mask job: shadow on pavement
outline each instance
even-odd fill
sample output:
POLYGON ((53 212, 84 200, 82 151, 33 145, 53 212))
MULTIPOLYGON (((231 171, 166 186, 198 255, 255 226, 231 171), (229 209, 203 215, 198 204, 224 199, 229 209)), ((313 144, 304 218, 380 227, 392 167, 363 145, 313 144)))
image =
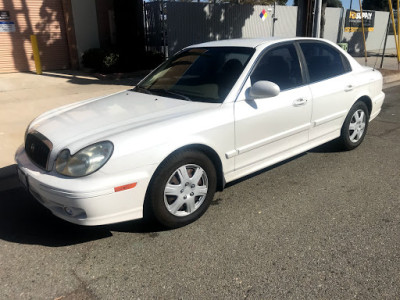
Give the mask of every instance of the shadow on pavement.
POLYGON ((293 161, 307 154, 307 152, 304 152, 287 159, 278 163, 277 163, 265 168, 250 174, 243 177, 235 180, 226 184, 225 187, 226 188, 230 187, 237 184, 252 178, 264 173, 272 170, 292 161, 293 161))
POLYGON ((311 149, 305 152, 299 154, 280 162, 253 173, 229 183, 224 186, 227 188, 234 185, 264 173, 279 167, 285 164, 295 160, 306 155, 308 154, 306 153, 333 153, 344 152, 343 148, 338 141, 339 140, 334 140, 324 144, 311 149))
POLYGON ((331 141, 316 147, 306 152, 313 153, 336 153, 343 152, 347 151, 343 149, 343 147, 337 139, 332 141, 331 141))
POLYGON ((156 225, 148 224, 143 221, 133 221, 110 225, 89 227, 77 225, 64 221, 52 215, 52 213, 37 202, 19 183, 16 169, 16 165, 0 168, 0 239, 14 243, 42 245, 50 247, 59 247, 83 243, 96 240, 107 238, 112 236, 112 231, 136 233, 150 233, 162 230, 156 225))
MULTIPOLYGON (((39 204, 20 184, 18 178, 16 165, 11 165, 0 169, 0 239, 15 243, 30 244, 38 244, 51 247, 58 247, 88 242, 113 236, 111 231, 156 235, 164 229, 153 222, 139 220, 101 226, 94 226, 90 227, 77 225, 64 221, 52 215, 51 212, 39 204)), ((307 154, 306 152, 274 165, 227 184, 227 188, 238 183, 280 166, 294 160, 307 154)), ((340 146, 336 140, 307 151, 317 153, 325 153, 342 152, 340 146)))

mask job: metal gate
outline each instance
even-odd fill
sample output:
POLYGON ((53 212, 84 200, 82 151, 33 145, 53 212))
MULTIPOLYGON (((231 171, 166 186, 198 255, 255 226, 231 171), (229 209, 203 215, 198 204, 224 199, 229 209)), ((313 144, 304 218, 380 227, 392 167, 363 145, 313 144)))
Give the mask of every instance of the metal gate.
POLYGON ((166 2, 162 1, 158 1, 154 2, 144 2, 145 34, 145 39, 146 51, 150 51, 158 53, 162 53, 166 58, 168 55, 167 32, 167 21, 166 6, 166 2))

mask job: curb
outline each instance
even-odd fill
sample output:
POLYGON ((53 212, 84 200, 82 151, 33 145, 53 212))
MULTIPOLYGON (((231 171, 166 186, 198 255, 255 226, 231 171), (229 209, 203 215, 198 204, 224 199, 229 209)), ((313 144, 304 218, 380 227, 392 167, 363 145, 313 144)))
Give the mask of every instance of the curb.
POLYGON ((399 81, 400 79, 400 72, 399 74, 389 75, 383 77, 383 83, 386 84, 391 83, 397 81, 399 81))
POLYGON ((388 69, 381 68, 383 69, 376 69, 382 74, 383 78, 383 82, 384 84, 388 84, 400 80, 400 71, 396 70, 388 69))

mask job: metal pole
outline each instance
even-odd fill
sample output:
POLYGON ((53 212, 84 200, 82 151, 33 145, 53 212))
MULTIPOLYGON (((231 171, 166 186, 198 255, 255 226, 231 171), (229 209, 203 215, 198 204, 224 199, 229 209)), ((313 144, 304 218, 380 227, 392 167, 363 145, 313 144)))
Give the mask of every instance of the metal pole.
POLYGON ((364 46, 365 62, 365 65, 367 65, 367 53, 366 42, 364 29, 363 14, 361 0, 359 0, 360 9, 361 17, 362 32, 363 36, 364 46))
POLYGON ((43 74, 42 73, 42 69, 40 57, 38 46, 37 38, 36 35, 30 35, 31 43, 32 43, 33 55, 35 64, 36 72, 39 75, 43 74))
POLYGON ((273 23, 272 24, 272 37, 274 37, 274 31, 275 23, 276 17, 275 19, 276 13, 275 15, 276 9, 276 3, 274 0, 274 4, 273 9, 274 9, 272 19, 273 23))
POLYGON ((315 37, 319 38, 320 36, 320 32, 321 14, 322 0, 316 0, 315 3, 314 15, 313 30, 313 37, 315 37))
MULTIPOLYGON (((400 21, 399 19, 400 13, 400 5, 399 0, 397 0, 397 19, 398 27, 398 31, 397 31, 400 36, 400 21)), ((400 56, 398 52, 398 71, 400 68, 400 56)), ((399 35, 398 38, 398 50, 400 47, 400 37, 399 35)))
POLYGON ((161 9, 162 23, 162 27, 163 43, 163 47, 164 57, 167 58, 168 58, 167 44, 166 37, 166 23, 164 9, 164 2, 165 1, 161 0, 161 9))
MULTIPOLYGON (((390 0, 388 0, 389 4, 390 13, 392 21, 392 23, 394 34, 395 41, 397 53, 398 64, 400 61, 400 49, 398 39, 399 41, 398 36, 396 30, 396 26, 394 18, 392 3, 392 1, 390 0)), ((399 15, 398 17, 398 22, 399 20, 399 15)))
MULTIPOLYGON (((398 50, 400 47, 400 22, 399 18, 400 14, 400 9, 399 4, 400 6, 399 0, 397 0, 397 16, 398 32, 397 30, 398 36, 398 50)), ((400 56, 398 52, 398 71, 400 68, 400 56)))
POLYGON ((342 41, 343 35, 343 31, 345 19, 345 9, 342 7, 341 9, 339 25, 337 40, 337 43, 341 43, 342 41))
MULTIPOLYGON (((350 2, 350 9, 349 9, 351 12, 352 8, 352 0, 350 2)), ((351 26, 352 28, 351 24, 353 23, 349 22, 350 28, 350 32, 352 32, 351 26)))
POLYGON ((383 63, 386 47, 388 34, 390 26, 390 15, 389 13, 388 18, 386 33, 385 38, 383 51, 381 61, 380 67, 382 70, 383 64, 383 63))

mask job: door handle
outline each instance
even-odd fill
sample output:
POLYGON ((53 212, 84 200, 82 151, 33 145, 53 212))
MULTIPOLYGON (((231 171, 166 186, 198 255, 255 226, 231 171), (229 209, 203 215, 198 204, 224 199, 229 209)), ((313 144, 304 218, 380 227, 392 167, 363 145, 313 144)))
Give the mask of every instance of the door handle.
POLYGON ((352 91, 354 87, 352 86, 354 85, 347 85, 344 90, 346 92, 352 91))
POLYGON ((293 102, 293 106, 295 106, 296 107, 305 105, 307 103, 307 99, 303 98, 299 98, 301 99, 298 99, 293 102))

